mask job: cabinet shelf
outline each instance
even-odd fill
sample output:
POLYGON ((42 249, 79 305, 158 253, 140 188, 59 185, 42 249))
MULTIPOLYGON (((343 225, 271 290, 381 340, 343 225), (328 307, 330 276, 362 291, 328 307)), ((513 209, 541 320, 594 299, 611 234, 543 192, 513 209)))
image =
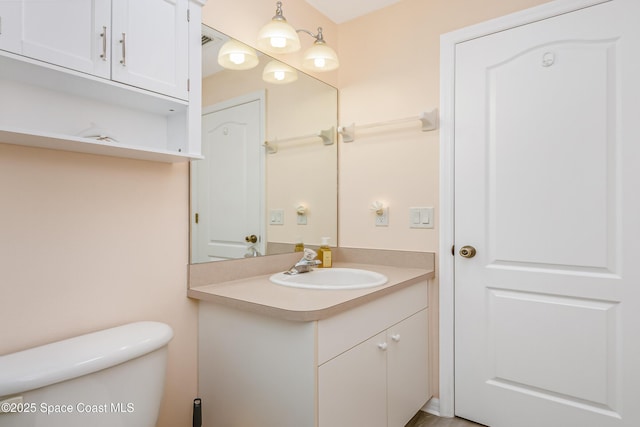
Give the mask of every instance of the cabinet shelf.
POLYGON ((186 110, 189 101, 182 100, 92 75, 8 52, 0 51, 0 79, 14 81, 47 89, 51 89, 68 94, 93 99, 97 101, 139 110, 150 113, 167 115, 186 110))
POLYGON ((21 129, 11 129, 4 127, 0 127, 0 143, 4 143, 42 148, 110 156, 171 163, 181 162, 203 158, 198 154, 191 154, 151 148, 143 148, 115 142, 100 141, 89 138, 55 134, 21 129))
POLYGON ((187 128, 189 109, 189 102, 29 58, 0 50, 0 86, 4 95, 0 100, 0 143, 4 143, 103 155, 166 162, 180 162, 203 158, 199 153, 189 153, 187 128), (117 135, 120 142, 103 141, 75 136, 80 130, 89 127, 92 122, 98 123, 117 135))

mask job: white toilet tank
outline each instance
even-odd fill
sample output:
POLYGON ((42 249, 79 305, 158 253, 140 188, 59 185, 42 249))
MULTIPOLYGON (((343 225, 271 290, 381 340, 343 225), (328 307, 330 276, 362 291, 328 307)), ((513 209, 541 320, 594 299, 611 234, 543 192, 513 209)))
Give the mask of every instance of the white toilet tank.
POLYGON ((84 335, 11 354, 0 356, 0 427, 74 427, 78 426, 123 427, 153 427, 156 423, 164 386, 167 345, 174 335, 169 325, 157 322, 137 322, 84 335))

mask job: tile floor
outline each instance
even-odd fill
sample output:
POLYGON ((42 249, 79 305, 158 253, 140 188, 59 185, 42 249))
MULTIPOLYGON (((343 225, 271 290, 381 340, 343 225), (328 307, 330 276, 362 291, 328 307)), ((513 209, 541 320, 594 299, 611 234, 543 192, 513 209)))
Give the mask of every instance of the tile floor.
POLYGON ((442 418, 421 411, 404 427, 480 427, 481 425, 459 418, 442 418))

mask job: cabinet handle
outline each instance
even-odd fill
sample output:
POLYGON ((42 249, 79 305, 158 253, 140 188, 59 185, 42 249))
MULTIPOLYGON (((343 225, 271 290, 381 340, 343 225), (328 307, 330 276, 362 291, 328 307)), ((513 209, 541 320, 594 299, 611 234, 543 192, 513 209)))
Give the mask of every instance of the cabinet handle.
POLYGON ((394 334, 390 336, 394 342, 399 342, 401 338, 400 334, 394 334))
POLYGON ((120 41, 120 42, 122 45, 122 58, 120 61, 120 63, 124 66, 126 66, 126 34, 124 33, 122 33, 122 38, 120 41))
POLYGON ((102 38, 102 54, 99 56, 104 60, 102 61, 106 61, 107 39, 107 27, 103 25, 103 30, 101 34, 100 35, 102 38))
POLYGON ((386 342, 382 342, 377 345, 380 350, 385 351, 387 350, 388 344, 386 342))

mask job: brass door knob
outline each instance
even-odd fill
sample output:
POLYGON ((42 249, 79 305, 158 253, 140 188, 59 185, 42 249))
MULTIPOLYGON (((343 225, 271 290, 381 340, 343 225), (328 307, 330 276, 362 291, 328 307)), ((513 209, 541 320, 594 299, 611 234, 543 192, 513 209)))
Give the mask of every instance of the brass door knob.
POLYGON ((251 243, 256 243, 258 240, 257 236, 252 234, 253 235, 247 236, 245 237, 245 241, 251 243))
POLYGON ((473 258, 476 254, 476 250, 474 247, 470 246, 464 246, 460 249, 459 253, 462 257, 467 258, 473 258))

